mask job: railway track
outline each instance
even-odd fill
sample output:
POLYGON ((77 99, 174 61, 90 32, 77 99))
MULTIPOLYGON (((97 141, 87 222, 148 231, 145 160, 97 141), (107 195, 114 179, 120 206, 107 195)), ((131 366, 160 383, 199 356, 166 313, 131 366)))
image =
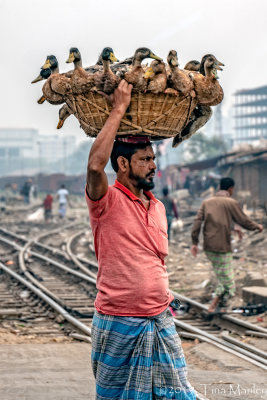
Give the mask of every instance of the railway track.
MULTIPOLYGON (((93 303, 96 292, 96 279, 81 271, 80 264, 87 269, 92 260, 77 256, 75 252, 75 242, 83 233, 83 228, 68 237, 65 251, 40 243, 40 237, 35 238, 35 241, 28 240, 5 230, 0 230, 0 241, 9 247, 9 252, 15 259, 17 256, 17 269, 0 263, 2 274, 8 275, 12 283, 11 287, 19 285, 33 294, 31 296, 32 300, 37 307, 35 314, 31 316, 31 309, 26 309, 27 320, 42 316, 47 324, 51 323, 51 318, 56 319, 60 316, 59 320, 64 328, 59 329, 59 334, 63 333, 78 339, 90 342, 91 328, 91 319, 94 310, 93 303)), ((190 306, 191 312, 175 318, 174 322, 181 337, 188 339, 197 339, 208 343, 247 361, 263 370, 267 370, 267 354, 261 350, 251 346, 246 346, 241 342, 224 333, 220 321, 224 320, 231 324, 231 331, 239 332, 241 326, 242 332, 249 329, 263 335, 267 334, 267 330, 250 324, 234 317, 226 315, 211 323, 201 317, 201 313, 207 308, 196 301, 174 293, 182 302, 190 306)), ((202 400, 207 399, 202 395, 197 393, 197 399, 202 400)), ((14 305, 11 309, 16 310, 18 306, 14 305)), ((25 314, 18 317, 25 318, 25 314)), ((4 298, 7 293, 3 292, 4 298)), ((50 332, 54 331, 50 327, 50 332)))

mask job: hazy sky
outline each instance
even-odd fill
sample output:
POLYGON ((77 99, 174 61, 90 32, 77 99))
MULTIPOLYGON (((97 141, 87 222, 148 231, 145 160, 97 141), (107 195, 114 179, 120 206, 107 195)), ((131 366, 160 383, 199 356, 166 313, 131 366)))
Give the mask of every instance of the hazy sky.
POLYGON ((118 0, 107 1, 75 0, 0 0, 1 73, 0 128, 11 127, 36 128, 43 134, 74 134, 83 139, 83 133, 74 117, 70 117, 60 131, 55 130, 58 120, 58 107, 45 103, 41 106, 35 102, 41 95, 42 82, 33 85, 29 84, 39 73, 41 66, 49 54, 54 54, 58 58, 61 72, 69 70, 69 65, 65 63, 70 47, 78 47, 81 52, 84 66, 93 64, 104 46, 113 47, 116 57, 122 59, 132 55, 137 47, 146 46, 166 60, 169 49, 177 49, 181 66, 191 59, 200 59, 205 53, 212 53, 225 64, 224 71, 220 73, 220 82, 225 92, 223 107, 224 116, 229 114, 233 99, 232 95, 237 89, 255 87, 267 84, 267 25, 266 21, 267 9, 267 2, 263 0, 226 0, 222 1, 206 0, 199 1, 173 0, 164 1, 152 0, 130 2, 118 0))

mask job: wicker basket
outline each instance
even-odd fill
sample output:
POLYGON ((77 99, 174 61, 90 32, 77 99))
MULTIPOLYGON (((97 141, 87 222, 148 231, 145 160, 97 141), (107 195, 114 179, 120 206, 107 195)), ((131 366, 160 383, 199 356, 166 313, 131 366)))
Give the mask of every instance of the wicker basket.
MULTIPOLYGON (((188 121, 189 117, 196 105, 196 100, 189 95, 185 97, 181 97, 170 94, 133 93, 130 105, 118 129, 118 135, 149 135, 154 140, 173 137, 179 134, 188 121)), ((79 121, 81 127, 87 135, 94 137, 99 133, 110 113, 111 107, 104 96, 96 92, 91 91, 83 95, 69 95, 66 100, 68 106, 79 121)))

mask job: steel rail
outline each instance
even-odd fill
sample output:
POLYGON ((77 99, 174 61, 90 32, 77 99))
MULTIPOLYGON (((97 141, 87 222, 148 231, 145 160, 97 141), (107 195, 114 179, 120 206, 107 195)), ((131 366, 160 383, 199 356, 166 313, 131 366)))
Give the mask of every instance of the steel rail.
POLYGON ((191 339, 197 339, 200 341, 208 343, 217 347, 232 354, 236 355, 241 358, 258 366, 263 369, 267 369, 267 367, 261 365, 255 361, 250 359, 250 358, 237 353, 235 351, 231 351, 231 349, 225 348, 225 346, 219 344, 214 342, 208 338, 199 334, 192 333, 181 331, 180 330, 179 334, 181 337, 191 339))
MULTIPOLYGON (((32 255, 42 259, 51 263, 56 266, 63 269, 67 272, 89 281, 94 284, 96 284, 96 280, 78 272, 72 270, 57 262, 35 252, 31 252, 32 255)), ((244 353, 242 354, 250 358, 255 360, 249 361, 255 364, 255 362, 259 361, 258 365, 262 368, 262 364, 267 365, 267 361, 262 358, 257 356, 251 355, 248 351, 241 349, 234 345, 229 345, 229 343, 225 343, 222 341, 224 347, 228 347, 235 350, 236 355, 241 356, 239 353, 244 353)), ((216 342, 221 342, 221 340, 212 335, 206 333, 197 328, 191 326, 175 319, 174 321, 176 325, 181 326, 190 331, 207 337, 216 342)), ((3 241, 11 244, 15 247, 20 250, 20 257, 26 251, 30 243, 28 243, 22 248, 18 244, 13 243, 6 239, 3 239, 3 241)), ((184 296, 179 295, 175 292, 173 293, 183 301, 187 301, 189 299, 184 296)), ((201 307, 200 308, 204 309, 208 308, 193 300, 191 301, 196 304, 201 307)), ((30 280, 34 279, 30 274, 30 280)), ((40 284, 37 280, 38 287, 40 284)))
MULTIPOLYGON (((97 279, 97 275, 92 272, 85 267, 78 259, 73 253, 71 249, 71 244, 74 239, 79 236, 86 230, 89 228, 85 229, 76 233, 69 238, 66 245, 66 249, 69 256, 70 256, 74 263, 78 265, 81 270, 95 279, 97 279)), ((93 263, 96 264, 98 263, 93 263)))
MULTIPOLYGON (((28 247, 34 244, 39 247, 45 249, 63 256, 64 257, 66 257, 66 252, 63 251, 55 247, 55 248, 51 246, 46 245, 38 241, 41 238, 51 233, 51 232, 40 235, 35 240, 33 239, 28 240, 12 232, 12 233, 4 229, 0 228, 0 232, 1 230, 7 235, 12 236, 19 240, 25 241, 25 242, 29 244, 28 247)), ((94 274, 81 264, 77 258, 73 255, 73 258, 71 257, 75 264, 83 271, 94 279, 98 278, 96 274, 94 274)), ((88 260, 83 261, 86 262, 96 268, 97 264, 98 263, 88 260)), ((0 236, 0 240, 5 241, 9 244, 13 245, 14 242, 12 242, 7 239, 1 238, 0 236)), ((58 228, 52 231, 52 232, 56 232, 60 229, 58 228)), ((73 226, 73 224, 70 224, 65 227, 69 227, 73 226)))
POLYGON ((267 354, 265 351, 258 349, 254 346, 248 344, 234 338, 225 333, 222 333, 221 336, 224 340, 229 341, 229 342, 237 345, 240 347, 244 348, 244 349, 254 353, 257 355, 258 355, 263 358, 267 359, 267 354))
POLYGON ((253 364, 256 365, 265 370, 267 370, 267 360, 254 354, 247 351, 241 348, 228 342, 218 338, 216 336, 209 334, 202 330, 194 327, 184 322, 178 320, 174 317, 174 322, 176 326, 185 330, 204 337, 210 340, 219 347, 221 346, 222 349, 248 361, 253 364))
POLYGON ((39 289, 16 273, 10 269, 0 262, 0 268, 9 274, 18 281, 28 288, 48 304, 56 311, 63 316, 65 320, 66 320, 83 332, 87 335, 91 336, 91 329, 87 326, 75 318, 70 315, 67 311, 58 304, 55 301, 45 294, 39 289))
MULTIPOLYGON (((22 247, 15 243, 7 239, 0 237, 0 241, 8 244, 16 248, 19 252, 19 265, 22 272, 27 278, 45 293, 61 305, 64 306, 64 302, 57 296, 36 279, 34 277, 27 269, 24 262, 24 256, 29 246, 33 242, 29 242, 23 247, 22 247)), ((76 276, 80 278, 96 285, 96 280, 88 276, 77 271, 72 270, 71 268, 67 267, 62 264, 38 253, 30 251, 30 254, 51 264, 65 271, 66 272, 76 276)))
MULTIPOLYGON (((256 331, 260 332, 265 333, 267 334, 267 329, 260 326, 255 325, 226 314, 222 314, 221 316, 220 314, 220 318, 227 320, 237 325, 239 325, 245 328, 256 331)), ((202 304, 195 300, 189 298, 176 292, 171 290, 171 293, 181 301, 185 303, 187 303, 203 311, 208 312, 208 307, 202 304)))

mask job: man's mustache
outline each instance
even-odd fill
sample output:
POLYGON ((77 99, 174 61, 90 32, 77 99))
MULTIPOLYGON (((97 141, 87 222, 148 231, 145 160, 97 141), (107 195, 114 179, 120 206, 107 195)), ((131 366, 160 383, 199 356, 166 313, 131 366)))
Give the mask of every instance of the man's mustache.
POLYGON ((147 173, 146 177, 150 177, 151 175, 155 174, 155 170, 153 170, 148 174, 147 173))

